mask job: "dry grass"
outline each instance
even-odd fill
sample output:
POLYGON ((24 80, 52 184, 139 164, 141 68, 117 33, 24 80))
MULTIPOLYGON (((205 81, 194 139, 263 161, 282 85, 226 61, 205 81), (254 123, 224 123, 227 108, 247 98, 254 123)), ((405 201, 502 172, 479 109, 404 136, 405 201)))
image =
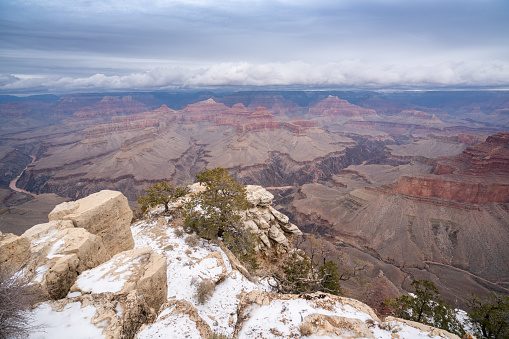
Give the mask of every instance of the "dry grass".
POLYGON ((179 237, 177 238, 182 238, 184 234, 184 230, 181 227, 177 227, 179 228, 176 228, 174 232, 175 236, 179 237))
POLYGON ((202 304, 206 303, 210 298, 212 296, 215 289, 215 284, 209 279, 204 279, 198 284, 197 289, 195 295, 199 303, 202 304))
MULTIPOLYGON (((32 325, 33 319, 30 309, 40 299, 40 291, 33 286, 30 282, 34 275, 25 276, 19 271, 15 272, 4 265, 0 265, 0 338, 10 338, 27 337, 31 331, 41 329, 32 325)), ((27 265, 22 265, 22 268, 27 269, 27 265)))
POLYGON ((187 236, 185 239, 185 243, 190 246, 192 247, 196 247, 199 243, 200 237, 195 234, 194 234, 187 236))

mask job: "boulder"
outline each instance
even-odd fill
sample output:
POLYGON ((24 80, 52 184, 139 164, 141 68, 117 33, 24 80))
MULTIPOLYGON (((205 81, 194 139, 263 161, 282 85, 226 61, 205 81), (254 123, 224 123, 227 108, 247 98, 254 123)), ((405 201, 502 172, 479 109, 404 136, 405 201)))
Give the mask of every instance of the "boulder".
POLYGON ((25 238, 8 233, 0 235, 0 265, 3 267, 8 267, 16 272, 27 261, 30 255, 30 242, 25 238))
POLYGON ((327 315, 315 313, 305 317, 300 328, 301 334, 307 336, 338 336, 342 338, 376 338, 369 329, 366 323, 362 320, 332 315, 327 315))
POLYGON ((280 230, 277 226, 273 225, 272 225, 268 232, 268 237, 273 240, 277 243, 283 245, 284 247, 288 247, 289 245, 288 239, 286 237, 280 230))
POLYGON ((268 206, 273 202, 274 196, 264 188, 262 186, 252 185, 246 185, 246 196, 249 203, 253 206, 268 206))
POLYGON ((287 216, 273 208, 272 206, 269 206, 270 213, 275 217, 278 221, 279 222, 283 224, 287 224, 289 223, 289 219, 287 216))
POLYGON ((167 296, 167 277, 166 272, 167 266, 165 258, 146 247, 147 248, 136 249, 123 252, 116 255, 108 261, 97 267, 87 271, 80 275, 72 287, 70 292, 79 292, 83 294, 111 292, 117 294, 125 294, 137 289, 139 295, 142 295, 148 306, 157 311, 166 300, 167 296))
POLYGON ((39 285, 47 298, 57 299, 62 298, 67 294, 79 274, 86 270, 93 268, 102 263, 108 260, 110 256, 106 250, 101 238, 88 232, 82 228, 66 228, 59 230, 57 228, 62 226, 55 223, 37 225, 37 229, 28 233, 26 239, 30 241, 30 248, 32 253, 34 253, 30 259, 30 267, 34 272, 33 282, 39 285), (39 234, 43 237, 32 237, 33 234, 39 234))
POLYGON ((45 241, 43 240, 52 235, 57 233, 57 232, 66 228, 74 228, 74 224, 69 220, 54 220, 47 223, 39 224, 35 225, 27 230, 22 234, 22 237, 27 238, 31 243, 40 242, 45 241))
POLYGON ((195 263, 195 265, 199 271, 199 275, 201 279, 208 279, 216 285, 227 277, 227 268, 223 259, 219 252, 213 252, 208 255, 195 263))
POLYGON ((71 220, 75 227, 81 227, 93 234, 100 236, 108 252, 111 256, 134 247, 134 242, 130 227, 130 223, 132 219, 132 212, 128 204, 127 198, 120 192, 107 190, 104 190, 73 202, 68 202, 57 205, 49 215, 49 221, 60 220, 71 220))

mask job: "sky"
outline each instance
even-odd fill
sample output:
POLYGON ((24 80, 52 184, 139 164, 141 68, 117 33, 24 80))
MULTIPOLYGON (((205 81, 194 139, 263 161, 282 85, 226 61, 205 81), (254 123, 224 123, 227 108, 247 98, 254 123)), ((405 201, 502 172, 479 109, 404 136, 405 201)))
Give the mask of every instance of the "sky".
POLYGON ((509 0, 203 0, 0 0, 0 94, 85 92, 89 91, 166 90, 193 88, 217 88, 228 86, 334 89, 443 89, 480 88, 509 89, 509 0))

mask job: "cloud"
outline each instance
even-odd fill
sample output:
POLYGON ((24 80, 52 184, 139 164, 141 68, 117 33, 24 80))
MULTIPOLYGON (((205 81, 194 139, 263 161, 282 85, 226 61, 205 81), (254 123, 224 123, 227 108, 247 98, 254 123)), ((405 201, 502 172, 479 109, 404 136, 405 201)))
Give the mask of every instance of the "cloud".
POLYGON ((112 90, 156 90, 180 88, 193 88, 223 86, 240 86, 261 87, 268 86, 313 88, 356 88, 363 89, 378 88, 423 89, 452 87, 459 88, 478 87, 509 88, 509 64, 500 62, 496 63, 472 64, 452 62, 426 66, 414 66, 366 64, 358 60, 338 62, 318 65, 300 62, 253 64, 248 62, 230 63, 221 63, 201 68, 161 67, 148 71, 121 76, 115 75, 96 74, 88 77, 30 77, 0 76, 0 90, 7 92, 26 92, 43 90, 47 92, 89 91, 112 90))
POLYGON ((57 91, 107 89, 156 89, 176 87, 217 86, 354 86, 363 87, 506 86, 509 51, 509 21, 505 18, 509 8, 509 1, 501 0, 190 0, 3 0, 0 6, 0 73, 25 75, 19 78, 0 78, 0 89, 5 91, 26 90, 57 91))

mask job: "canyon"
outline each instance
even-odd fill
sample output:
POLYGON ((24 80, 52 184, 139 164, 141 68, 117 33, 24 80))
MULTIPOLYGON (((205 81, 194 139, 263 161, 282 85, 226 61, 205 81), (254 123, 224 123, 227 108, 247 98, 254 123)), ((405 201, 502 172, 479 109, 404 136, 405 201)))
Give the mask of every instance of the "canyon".
POLYGON ((226 167, 239 183, 267 186, 275 197, 275 205, 306 233, 322 236, 342 254, 374 264, 373 280, 381 270, 385 278, 399 288, 408 289, 413 278, 433 280, 448 299, 463 303, 471 292, 482 293, 492 290, 507 293, 509 286, 509 253, 506 248, 509 238, 509 207, 508 94, 504 92, 468 92, 452 95, 448 102, 448 93, 392 93, 317 91, 228 92, 71 94, 40 101, 29 99, 13 102, 4 97, 0 103, 0 230, 20 234, 35 222, 34 208, 44 218, 56 204, 69 199, 79 199, 104 189, 120 190, 135 208, 135 198, 152 184, 166 180, 176 185, 193 184, 196 174, 207 168, 226 167), (9 190, 9 184, 19 176, 15 188, 31 193, 9 190))

